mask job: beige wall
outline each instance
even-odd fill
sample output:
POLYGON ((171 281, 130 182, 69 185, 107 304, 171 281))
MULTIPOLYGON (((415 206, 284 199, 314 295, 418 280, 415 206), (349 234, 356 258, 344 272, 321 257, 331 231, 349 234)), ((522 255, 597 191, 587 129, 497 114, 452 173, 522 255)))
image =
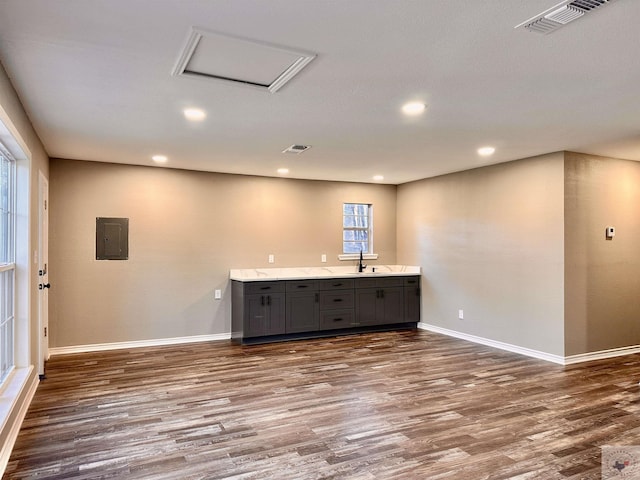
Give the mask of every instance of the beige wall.
POLYGON ((341 248, 342 202, 365 202, 374 204, 375 247, 380 263, 396 263, 396 186, 311 181, 232 175, 52 159, 51 164, 51 192, 50 279, 53 286, 50 295, 51 346, 56 347, 225 333, 230 331, 230 291, 228 277, 230 268, 281 267, 320 265, 320 254, 328 254, 328 265, 350 264, 336 260, 341 248), (130 240, 128 261, 95 261, 95 217, 129 217, 130 240), (213 300, 214 289, 223 289, 223 300, 213 300), (269 254, 275 254, 275 265, 267 264, 269 254))
POLYGON ((640 344, 639 300, 640 296, 640 248, 637 243, 640 236, 640 163, 567 152, 565 164, 566 185, 565 222, 565 257, 566 261, 565 284, 566 321, 565 330, 566 355, 571 355, 640 344), (605 238, 605 229, 608 225, 616 227, 616 235, 612 241, 605 238))
POLYGON ((563 154, 559 153, 442 176, 398 186, 397 213, 398 230, 397 239, 399 263, 421 265, 423 272, 422 322, 443 328, 556 355, 564 355, 563 267, 564 255, 563 222, 563 154), (458 309, 464 309, 464 320, 458 320, 458 309))

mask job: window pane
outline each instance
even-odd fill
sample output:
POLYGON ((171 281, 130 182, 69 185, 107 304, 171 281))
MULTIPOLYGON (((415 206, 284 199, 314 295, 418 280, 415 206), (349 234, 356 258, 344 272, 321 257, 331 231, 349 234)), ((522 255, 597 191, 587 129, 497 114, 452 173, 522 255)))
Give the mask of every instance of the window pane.
POLYGON ((5 379, 7 375, 11 370, 14 364, 14 351, 13 347, 14 329, 13 304, 14 292, 14 269, 0 272, 0 382, 5 379))
POLYGON ((343 227, 356 227, 367 228, 369 224, 369 218, 360 216, 345 216, 343 222, 343 227))
POLYGON ((354 241, 367 242, 369 238, 369 232, 366 230, 344 230, 343 235, 343 241, 354 241))
POLYGON ((355 242, 343 242, 343 253, 348 254, 358 254, 362 251, 364 253, 368 253, 367 249, 368 247, 367 243, 355 242))
POLYGON ((369 238, 369 232, 367 231, 354 231, 354 235, 356 240, 363 242, 367 242, 369 238))
POLYGON ((343 215, 353 215, 368 216, 369 212, 369 204, 359 204, 347 203, 343 205, 343 215))
POLYGON ((367 216, 368 214, 368 205, 364 204, 354 204, 354 213, 357 215, 363 216, 367 216))
POLYGON ((8 196, 9 194, 8 162, 4 156, 0 155, 0 263, 8 263, 7 255, 8 247, 8 230, 9 208, 8 196))

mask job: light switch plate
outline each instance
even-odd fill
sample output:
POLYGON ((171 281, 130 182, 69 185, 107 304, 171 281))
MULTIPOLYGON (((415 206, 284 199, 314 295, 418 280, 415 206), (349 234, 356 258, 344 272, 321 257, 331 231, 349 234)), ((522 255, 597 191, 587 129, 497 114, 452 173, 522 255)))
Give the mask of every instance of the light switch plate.
POLYGON ((216 289, 214 292, 214 298, 217 299, 221 299, 221 291, 220 289, 216 289))
POLYGON ((268 259, 268 263, 273 264, 275 262, 275 258, 273 254, 269 254, 268 259))
POLYGON ((606 238, 608 239, 612 239, 615 235, 615 227, 611 226, 607 227, 606 228, 606 238))

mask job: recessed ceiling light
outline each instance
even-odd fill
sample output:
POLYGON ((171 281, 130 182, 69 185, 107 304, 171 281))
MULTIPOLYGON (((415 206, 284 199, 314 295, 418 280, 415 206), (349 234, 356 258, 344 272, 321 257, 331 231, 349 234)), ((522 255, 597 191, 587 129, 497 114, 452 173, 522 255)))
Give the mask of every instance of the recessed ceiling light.
POLYGON ((201 121, 205 119, 206 118, 206 114, 203 110, 196 108, 188 108, 183 110, 184 115, 188 120, 193 121, 201 121))
POLYGON ((477 151, 479 155, 484 156, 488 156, 492 155, 495 151, 495 149, 494 147, 486 146, 488 147, 483 147, 478 149, 477 151))
POLYGON ((402 111, 407 115, 418 115, 424 112, 426 108, 426 104, 419 102, 410 102, 402 105, 402 111))
POLYGON ((281 175, 285 175, 289 173, 289 169, 287 168, 279 168, 277 171, 277 173, 281 175))
POLYGON ((151 157, 154 162, 159 163, 165 163, 168 161, 168 157, 164 155, 154 155, 151 157))
POLYGON ((374 181, 380 181, 384 180, 384 176, 382 175, 374 175, 373 178, 374 181))

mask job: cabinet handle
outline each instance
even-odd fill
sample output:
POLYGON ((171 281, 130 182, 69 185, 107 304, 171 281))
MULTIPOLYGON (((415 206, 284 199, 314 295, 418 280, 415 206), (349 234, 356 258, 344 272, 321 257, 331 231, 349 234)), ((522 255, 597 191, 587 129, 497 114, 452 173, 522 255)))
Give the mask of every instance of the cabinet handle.
POLYGON ((336 302, 341 302, 344 300, 341 298, 334 298, 333 301, 336 302))
POLYGON ((266 287, 262 287, 259 289, 264 290, 268 290, 272 288, 269 286, 264 286, 266 287))
POLYGON ((334 322, 338 322, 343 321, 343 318, 334 318, 333 320, 334 322))
POLYGON ((315 302, 318 303, 319 301, 319 294, 317 293, 315 293, 315 302))
POLYGON ((296 287, 301 289, 304 288, 308 288, 308 285, 299 285, 296 287))
POLYGON ((333 283, 332 286, 334 287, 338 287, 343 285, 343 283, 333 283))
POLYGON ((267 298, 267 305, 269 305, 270 307, 271 303, 271 297, 269 296, 265 297, 267 298))
POLYGON ((376 290, 376 298, 380 298, 380 290, 376 290))
POLYGON ((381 298, 384 298, 384 290, 380 290, 381 294, 381 298))
POLYGON ((265 297, 263 296, 261 296, 261 305, 264 306, 265 304, 265 297))

